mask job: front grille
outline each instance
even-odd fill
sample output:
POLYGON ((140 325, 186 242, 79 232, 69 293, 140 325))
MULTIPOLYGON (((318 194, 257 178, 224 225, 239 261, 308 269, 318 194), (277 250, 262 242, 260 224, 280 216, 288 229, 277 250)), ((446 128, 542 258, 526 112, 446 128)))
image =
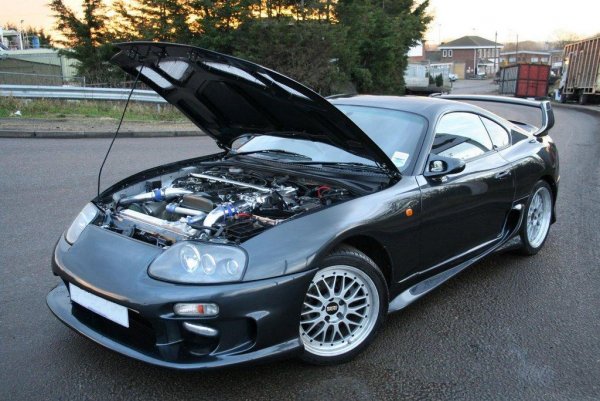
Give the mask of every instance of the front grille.
POLYGON ((73 302, 72 305, 72 314, 80 321, 87 326, 113 340, 135 349, 147 351, 156 351, 156 336, 152 324, 146 319, 135 313, 129 311, 129 328, 124 327, 109 320, 73 302))

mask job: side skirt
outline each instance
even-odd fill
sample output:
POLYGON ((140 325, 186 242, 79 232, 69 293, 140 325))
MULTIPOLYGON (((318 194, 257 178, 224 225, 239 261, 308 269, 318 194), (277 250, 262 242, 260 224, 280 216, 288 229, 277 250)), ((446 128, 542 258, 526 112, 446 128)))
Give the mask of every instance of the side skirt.
MULTIPOLYGON (((512 238, 519 230, 522 225, 524 205, 520 203, 513 205, 512 211, 516 218, 516 223, 512 229, 506 228, 505 233, 497 243, 483 252, 466 261, 423 280, 405 290, 390 301, 388 309, 388 313, 396 312, 404 308, 458 274, 464 270, 490 254, 496 251, 512 238)), ((506 225, 509 226, 510 215, 506 225)))

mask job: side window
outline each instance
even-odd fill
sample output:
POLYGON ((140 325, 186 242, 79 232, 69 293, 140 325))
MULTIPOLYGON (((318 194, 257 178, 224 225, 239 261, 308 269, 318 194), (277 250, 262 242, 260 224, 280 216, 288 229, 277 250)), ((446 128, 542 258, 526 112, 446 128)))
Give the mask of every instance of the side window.
POLYGON ((495 122, 484 117, 481 117, 481 121, 482 120, 491 138, 494 147, 498 148, 502 148, 507 145, 508 145, 510 141, 508 132, 500 125, 495 122))
POLYGON ((457 112, 448 114, 442 117, 437 127, 432 148, 432 153, 442 156, 456 158, 464 160, 470 159, 481 155, 493 149, 492 142, 480 118, 475 114, 469 113, 457 112))

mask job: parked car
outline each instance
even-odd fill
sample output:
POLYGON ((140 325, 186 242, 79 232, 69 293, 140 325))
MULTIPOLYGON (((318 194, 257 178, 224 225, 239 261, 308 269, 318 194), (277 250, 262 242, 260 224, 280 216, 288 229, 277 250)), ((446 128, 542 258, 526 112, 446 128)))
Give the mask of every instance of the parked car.
POLYGON ((62 281, 46 298, 51 311, 69 327, 111 350, 151 364, 178 369, 206 369, 292 356, 318 365, 349 361, 372 342, 388 314, 400 310, 518 236, 522 254, 533 255, 542 249, 555 218, 554 208, 559 184, 558 152, 548 133, 554 122, 550 103, 492 97, 425 98, 384 96, 355 96, 327 99, 281 74, 240 59, 185 45, 138 42, 117 45, 113 63, 148 85, 185 114, 224 150, 219 153, 147 169, 109 187, 88 203, 57 242, 51 268, 62 281), (464 100, 504 102, 542 110, 542 127, 510 122, 464 100))

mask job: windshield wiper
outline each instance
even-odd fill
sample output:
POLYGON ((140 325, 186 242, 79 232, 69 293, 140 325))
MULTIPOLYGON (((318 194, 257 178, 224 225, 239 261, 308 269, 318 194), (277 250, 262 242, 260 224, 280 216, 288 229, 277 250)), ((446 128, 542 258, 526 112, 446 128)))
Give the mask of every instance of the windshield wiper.
POLYGON ((375 171, 384 175, 388 176, 391 180, 395 182, 401 177, 401 173, 396 171, 392 172, 384 165, 380 163, 374 162, 377 163, 373 165, 357 162, 306 162, 301 165, 319 166, 320 165, 327 168, 336 167, 348 170, 356 171, 367 170, 371 171, 375 171))
POLYGON ((231 151, 230 154, 232 156, 249 155, 254 154, 281 154, 291 159, 299 159, 311 161, 312 159, 305 155, 284 150, 278 149, 265 149, 263 150, 259 150, 243 152, 239 152, 231 151))
POLYGON ((337 167, 351 169, 355 170, 356 169, 374 169, 378 170, 382 169, 377 165, 357 162, 322 162, 312 161, 310 162, 301 162, 302 165, 318 166, 331 167, 337 167))

